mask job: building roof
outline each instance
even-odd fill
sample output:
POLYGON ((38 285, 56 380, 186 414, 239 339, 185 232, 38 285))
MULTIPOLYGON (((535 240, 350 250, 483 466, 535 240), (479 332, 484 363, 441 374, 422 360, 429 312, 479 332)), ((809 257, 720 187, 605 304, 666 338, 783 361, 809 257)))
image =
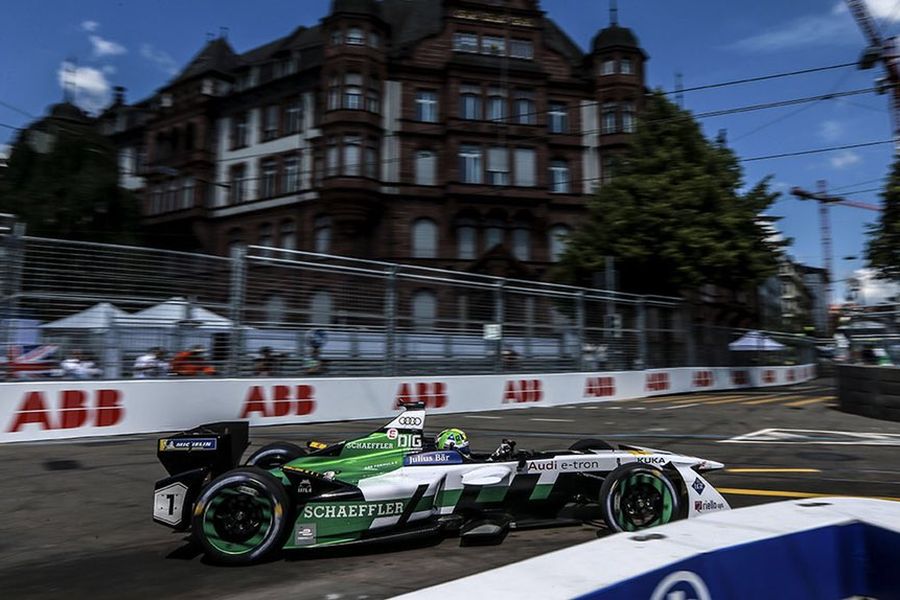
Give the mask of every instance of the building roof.
POLYGON ((544 24, 545 41, 550 48, 566 57, 573 65, 580 64, 583 58, 583 51, 555 22, 545 17, 544 24))
POLYGON ((332 0, 331 10, 331 14, 344 13, 348 13, 361 14, 375 16, 380 16, 380 3, 375 0, 332 0))
POLYGON ((58 119, 62 119, 71 121, 86 122, 90 120, 87 114, 75 105, 68 101, 64 101, 51 106, 48 111, 50 117, 58 119))
POLYGON ((639 43, 638 39, 631 29, 622 27, 615 24, 600 31, 595 37, 592 44, 592 48, 595 53, 601 51, 616 48, 634 49, 643 52, 639 43))
POLYGON ((204 47, 190 62, 168 85, 170 86, 210 72, 229 73, 239 65, 240 60, 226 39, 221 36, 208 42, 204 47))

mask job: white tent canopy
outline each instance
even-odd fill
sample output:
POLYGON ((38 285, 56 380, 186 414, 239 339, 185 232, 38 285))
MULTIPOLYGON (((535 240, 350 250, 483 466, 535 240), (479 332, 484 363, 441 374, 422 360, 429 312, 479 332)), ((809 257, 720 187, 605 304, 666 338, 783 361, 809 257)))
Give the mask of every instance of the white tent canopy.
POLYGON ((233 321, 201 306, 191 304, 182 297, 173 297, 166 301, 131 315, 126 319, 118 321, 121 325, 143 327, 174 327, 182 325, 208 330, 220 330, 231 329, 233 321))
POLYGON ((729 344, 729 349, 733 351, 778 351, 786 348, 784 345, 766 336, 760 332, 754 330, 748 332, 737 340, 729 344))
POLYGON ((101 302, 85 310, 52 322, 40 325, 41 329, 101 329, 110 327, 115 322, 121 322, 122 319, 131 317, 128 313, 107 302, 101 302))

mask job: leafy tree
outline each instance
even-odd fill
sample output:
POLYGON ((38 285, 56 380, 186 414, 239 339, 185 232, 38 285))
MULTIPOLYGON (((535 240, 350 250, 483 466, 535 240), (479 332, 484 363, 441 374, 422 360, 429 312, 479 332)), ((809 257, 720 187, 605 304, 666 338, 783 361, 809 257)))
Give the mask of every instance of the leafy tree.
POLYGON ((119 187, 116 152, 112 144, 92 127, 67 123, 63 126, 48 125, 53 141, 48 153, 37 152, 28 139, 31 130, 25 132, 13 148, 6 168, 0 179, 0 212, 12 213, 25 223, 30 235, 120 243, 137 242, 138 203, 133 194, 119 187))
POLYGON ((777 247, 766 239, 767 235, 756 219, 779 195, 769 191, 767 178, 741 194, 742 173, 735 155, 721 143, 708 142, 691 116, 657 92, 648 97, 629 149, 618 159, 612 180, 601 187, 589 204, 589 215, 584 224, 572 233, 557 274, 562 280, 589 285, 593 274, 603 272, 606 255, 615 258, 622 290, 637 293, 678 294, 696 290, 704 284, 714 284, 732 290, 749 289, 777 270, 777 247))
POLYGON ((900 280, 900 158, 894 162, 890 177, 882 196, 884 203, 882 212, 877 223, 869 227, 869 238, 866 250, 866 256, 870 267, 874 269, 879 277, 900 280))

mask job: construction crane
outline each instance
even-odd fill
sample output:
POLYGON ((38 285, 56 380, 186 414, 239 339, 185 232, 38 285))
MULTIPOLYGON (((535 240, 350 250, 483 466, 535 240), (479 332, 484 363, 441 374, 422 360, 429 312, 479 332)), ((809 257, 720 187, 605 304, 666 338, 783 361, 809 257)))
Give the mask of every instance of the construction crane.
POLYGON ((881 62, 885 72, 885 76, 877 81, 879 93, 891 92, 891 108, 890 112, 895 149, 900 150, 900 68, 895 40, 893 37, 883 38, 869 10, 865 0, 845 0, 850 11, 863 33, 868 44, 859 61, 858 66, 862 69, 869 69, 881 62))
POLYGON ((833 269, 832 246, 832 240, 829 209, 829 205, 840 205, 874 211, 882 211, 881 206, 847 199, 827 194, 827 188, 825 180, 820 180, 817 185, 819 191, 811 192, 798 187, 791 188, 791 194, 801 200, 813 200, 819 203, 820 232, 822 241, 823 253, 823 260, 826 273, 826 296, 830 305, 832 297, 832 275, 833 269))

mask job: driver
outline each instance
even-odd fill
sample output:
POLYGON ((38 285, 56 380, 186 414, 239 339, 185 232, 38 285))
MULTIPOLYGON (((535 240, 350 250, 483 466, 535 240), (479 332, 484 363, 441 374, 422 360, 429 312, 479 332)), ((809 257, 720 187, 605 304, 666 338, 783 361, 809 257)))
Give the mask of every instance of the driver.
POLYGON ((467 457, 470 453, 469 444, 467 435, 462 430, 454 428, 442 430, 436 437, 436 446, 437 450, 449 450, 454 449, 467 457))

